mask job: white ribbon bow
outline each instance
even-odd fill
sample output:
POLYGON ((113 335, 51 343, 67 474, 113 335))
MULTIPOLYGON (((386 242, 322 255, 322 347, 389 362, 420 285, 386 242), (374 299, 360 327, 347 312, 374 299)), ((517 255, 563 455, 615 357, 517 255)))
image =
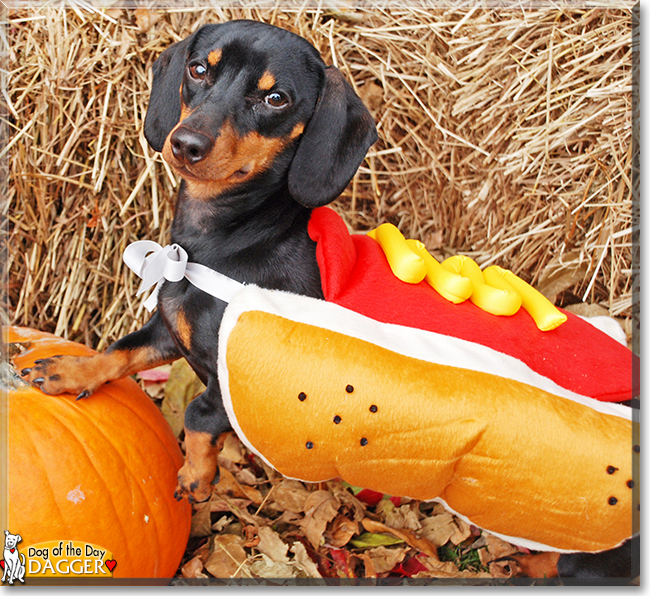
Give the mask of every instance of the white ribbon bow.
POLYGON ((225 302, 230 302, 234 296, 241 290, 244 284, 236 281, 201 264, 188 262, 188 253, 178 244, 168 245, 163 248, 160 244, 152 241, 142 240, 130 244, 123 253, 124 263, 143 280, 136 294, 138 296, 155 285, 155 289, 143 304, 151 312, 157 304, 157 296, 160 288, 164 281, 177 282, 185 278, 198 288, 225 302))

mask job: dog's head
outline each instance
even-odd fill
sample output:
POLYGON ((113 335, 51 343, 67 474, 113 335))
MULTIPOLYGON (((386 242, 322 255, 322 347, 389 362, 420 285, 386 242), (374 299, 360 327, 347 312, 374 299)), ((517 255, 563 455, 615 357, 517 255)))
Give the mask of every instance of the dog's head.
POLYGON ((199 199, 213 198, 228 190, 266 178, 271 183, 285 183, 294 199, 307 207, 316 207, 332 201, 344 190, 378 136, 373 119, 360 99, 338 69, 326 66, 314 47, 301 37, 279 28, 254 21, 234 21, 204 26, 191 36, 167 49, 154 64, 153 86, 144 129, 148 141, 186 182, 189 195, 199 199))
POLYGON ((22 540, 21 535, 12 535, 9 531, 5 530, 5 548, 15 548, 18 542, 22 540))

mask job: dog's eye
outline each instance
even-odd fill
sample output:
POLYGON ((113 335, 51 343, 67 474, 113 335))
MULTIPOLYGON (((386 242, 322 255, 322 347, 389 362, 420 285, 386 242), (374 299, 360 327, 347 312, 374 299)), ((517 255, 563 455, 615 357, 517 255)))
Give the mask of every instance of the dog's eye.
POLYGON ((273 92, 268 94, 265 98, 265 102, 269 105, 274 108, 280 108, 285 106, 289 103, 289 99, 287 95, 281 92, 273 92))
POLYGON ((204 79, 207 73, 207 69, 204 64, 200 63, 194 63, 189 65, 188 70, 189 73, 192 78, 200 81, 204 79))

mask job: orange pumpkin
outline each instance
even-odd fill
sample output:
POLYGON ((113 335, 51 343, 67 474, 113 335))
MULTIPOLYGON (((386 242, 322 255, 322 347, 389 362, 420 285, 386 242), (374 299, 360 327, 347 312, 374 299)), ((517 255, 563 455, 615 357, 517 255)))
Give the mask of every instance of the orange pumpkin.
MULTIPOLYGON (((23 536, 18 548, 26 554, 28 545, 51 541, 81 541, 94 544, 111 552, 116 563, 112 577, 133 578, 174 577, 186 546, 191 522, 191 508, 187 502, 177 502, 173 496, 178 471, 184 460, 172 431, 156 407, 133 379, 127 378, 104 385, 88 398, 77 402, 72 395, 49 396, 21 381, 8 391, 8 529, 23 536)), ((5 343, 22 343, 26 350, 12 358, 16 371, 32 366, 35 360, 59 354, 92 355, 91 349, 47 333, 11 326, 3 332, 5 343)))

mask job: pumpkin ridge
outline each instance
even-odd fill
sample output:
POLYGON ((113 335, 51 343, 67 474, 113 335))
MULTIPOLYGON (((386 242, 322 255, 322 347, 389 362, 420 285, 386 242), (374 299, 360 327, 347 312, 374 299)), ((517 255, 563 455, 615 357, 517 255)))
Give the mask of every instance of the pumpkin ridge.
MULTIPOLYGON (((165 451, 169 454, 171 462, 175 459, 172 453, 167 448, 167 444, 159 434, 152 429, 145 419, 136 412, 130 405, 132 401, 128 399, 124 401, 115 398, 115 393, 112 400, 122 406, 139 421, 142 426, 151 431, 161 445, 165 446, 165 451)), ((159 527, 158 516, 151 515, 149 523, 153 522, 153 532, 155 536, 157 552, 163 552, 160 541, 160 536, 167 534, 159 527)), ((107 440, 115 451, 119 454, 119 452, 108 436, 81 408, 76 411, 88 421, 99 434, 107 440)), ((160 477, 154 473, 150 478, 153 485, 159 490, 150 492, 153 494, 163 492, 165 488, 160 481, 160 477)), ((147 491, 143 490, 139 483, 134 483, 145 504, 149 505, 150 501, 147 491)), ((168 519, 173 518, 172 504, 165 499, 161 499, 165 511, 171 515, 168 519)), ((135 472, 124 463, 124 467, 129 473, 126 477, 137 478, 135 472)), ((138 449, 138 453, 148 453, 150 446, 148 443, 146 449, 138 449)), ((66 405, 74 409, 74 402, 66 401, 66 405)))
MULTIPOLYGON (((146 419, 133 407, 133 400, 128 398, 127 395, 125 400, 120 399, 121 393, 118 396, 114 395, 112 396, 114 400, 122 405, 135 417, 148 428, 149 428, 157 438, 160 444, 164 447, 165 451, 169 454, 170 460, 175 460, 177 456, 170 448, 162 433, 160 435, 157 428, 153 428, 148 424, 146 419)), ((147 397, 152 405, 161 416, 162 415, 149 396, 147 394, 147 397)), ((130 379, 137 384, 131 377, 126 377, 112 382, 114 383, 128 379, 130 379)), ((177 445, 176 437, 174 435, 175 444, 177 445)), ((169 426, 166 420, 165 419, 165 424, 169 426)), ((112 383, 108 383, 103 386, 109 385, 112 383)), ((178 463, 182 465, 182 461, 178 463)))
MULTIPOLYGON (((119 404, 125 408, 129 414, 136 418, 142 427, 151 432, 153 437, 157 439, 159 444, 165 447, 165 451, 169 454, 170 462, 175 460, 174 454, 169 451, 167 444, 163 437, 154 430, 144 417, 140 416, 131 406, 134 401, 117 399, 114 392, 111 396, 115 404, 119 404)), ((88 421, 89 425, 109 443, 115 452, 119 455, 119 451, 109 437, 99 425, 80 408, 75 408, 75 402, 65 400, 65 405, 88 421)), ((160 477, 154 473, 150 478, 152 484, 157 490, 145 491, 138 481, 134 483, 146 506, 150 504, 149 491, 152 495, 164 493, 165 488, 161 482, 160 477)), ((153 532, 155 537, 157 552, 162 553, 167 552, 162 548, 161 537, 167 533, 161 527, 158 520, 159 515, 150 515, 148 524, 153 522, 153 532)), ((161 499, 158 504, 162 503, 165 512, 170 515, 164 519, 172 519, 175 515, 172 508, 173 503, 165 499, 161 499)), ((136 478, 137 474, 122 460, 124 464, 123 468, 129 473, 124 474, 125 478, 136 478)), ((147 442, 147 448, 137 449, 138 453, 148 453, 151 446, 147 442)), ((141 440, 134 444, 141 445, 141 440)), ((156 406, 151 402, 152 407, 156 406)), ((150 508, 149 513, 153 513, 150 508)))
MULTIPOLYGON (((55 496, 47 469, 43 459, 35 441, 33 439, 29 430, 29 425, 22 424, 22 431, 20 435, 24 440, 29 442, 33 448, 32 451, 38 456, 41 469, 44 475, 48 479, 47 488, 51 495, 51 501, 59 515, 61 528, 67 525, 66 520, 63 514, 55 496)), ((10 470, 8 465, 7 472, 9 476, 10 470)), ((12 416, 16 417, 16 412, 14 412, 12 416)), ((20 420, 20 414, 18 414, 18 420, 20 420)), ((11 416, 11 411, 7 413, 11 416)), ((16 420, 14 417, 14 424, 16 420)))
MULTIPOLYGON (((122 393, 116 394, 112 394, 114 401, 121 405, 143 425, 148 429, 152 430, 159 443, 163 446, 172 463, 177 457, 170 448, 168 441, 166 441, 163 435, 157 432, 157 427, 152 427, 146 420, 133 406, 134 402, 126 394, 123 396, 122 393), (125 397, 124 401, 120 397, 125 397)), ((172 519, 174 515, 172 508, 173 504, 165 499, 161 499, 162 505, 165 511, 170 514, 167 519, 172 519)), ((157 520, 158 516, 154 516, 155 524, 155 533, 157 538, 166 534, 159 528, 157 520)), ((151 477, 159 490, 158 492, 163 492, 164 488, 160 482, 159 476, 155 475, 151 477)), ((112 383, 117 383, 131 378, 126 376, 124 379, 120 379, 112 383)), ((151 405, 159 412, 147 394, 147 397, 150 401, 151 405)), ((98 389, 99 391, 111 383, 108 383, 98 389)), ((175 435, 173 440, 177 441, 175 435)))
MULTIPOLYGON (((113 518, 118 522, 121 541, 126 547, 127 552, 130 552, 128 536, 119 518, 112 496, 111 491, 105 490, 105 494, 113 510, 113 518)), ((66 424, 48 408, 43 408, 41 415, 42 418, 48 415, 58 423, 61 427, 61 432, 74 439, 75 442, 83 447, 83 443, 71 432, 66 424)), ((69 529, 68 523, 59 506, 57 497, 52 488, 51 475, 48 473, 47 466, 43 466, 45 474, 48 479, 48 487, 53 496, 53 502, 62 516, 63 521, 62 525, 69 529)), ((88 467, 94 471, 101 485, 106 489, 106 484, 102 476, 93 464, 84 449, 83 451, 88 467)), ((63 406, 70 408, 68 400, 60 400, 60 403, 66 404, 63 406)), ((40 457, 41 451, 36 444, 36 450, 40 457)), ((47 397, 55 397, 45 395, 47 397)))
MULTIPOLYGON (((128 560, 132 560, 130 542, 126 531, 119 516, 119 511, 113 499, 113 491, 110 491, 103 476, 94 464, 93 460, 89 456, 82 441, 69 431, 65 423, 65 418, 61 419, 49 410, 46 410, 73 438, 76 443, 82 448, 88 467, 94 471, 100 483, 104 488, 106 497, 110 503, 113 510, 113 519, 119 527, 121 540, 125 544, 128 555, 128 560)), ((64 407, 81 415, 85 420, 89 422, 102 438, 109 444, 111 448, 121 461, 123 461, 118 450, 103 430, 99 427, 89 418, 87 414, 82 413, 81 408, 76 409, 70 401, 66 399, 60 400, 64 407)), ((124 467, 130 472, 133 471, 126 466, 126 461, 124 467)), ((125 480, 129 481, 127 475, 123 473, 125 480)))

